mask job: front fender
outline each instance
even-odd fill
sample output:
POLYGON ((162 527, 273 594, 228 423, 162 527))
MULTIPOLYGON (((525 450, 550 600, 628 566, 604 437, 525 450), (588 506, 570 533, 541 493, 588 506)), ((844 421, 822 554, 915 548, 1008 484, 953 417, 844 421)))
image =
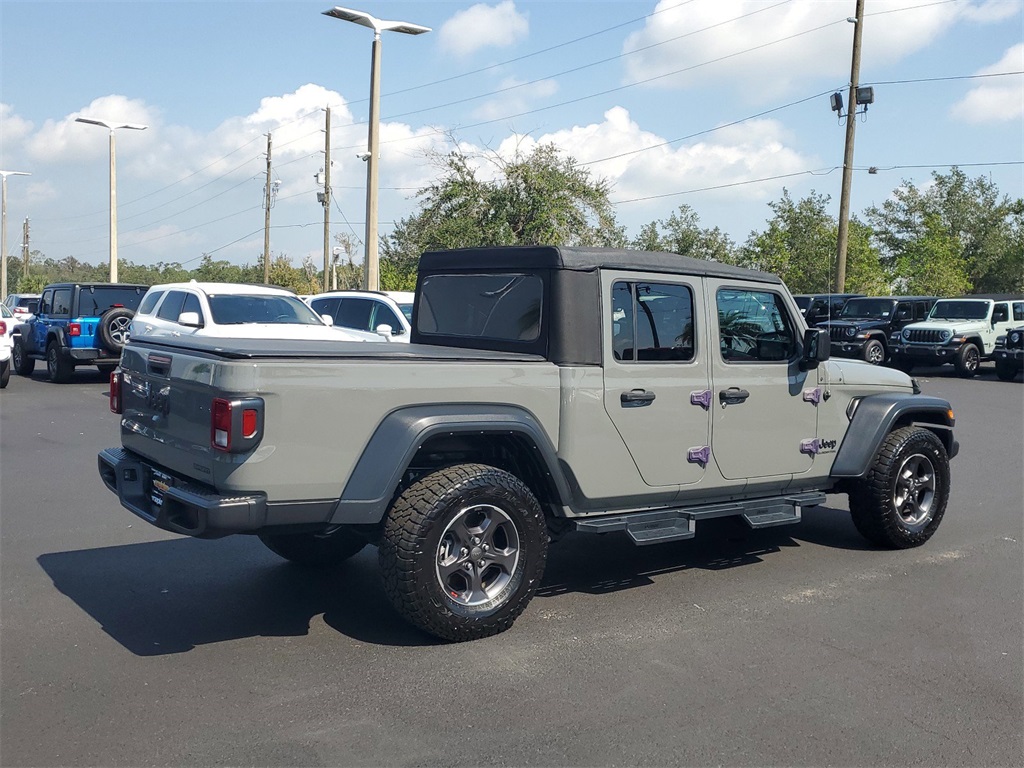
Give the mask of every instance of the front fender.
POLYGON ((832 467, 831 476, 835 478, 859 478, 866 475, 879 448, 887 435, 898 426, 917 424, 934 431, 943 443, 950 458, 954 457, 958 450, 958 444, 953 438, 953 427, 955 423, 949 402, 936 397, 900 393, 868 395, 860 400, 849 428, 832 467))
POLYGON ((438 435, 466 433, 479 434, 518 434, 523 436, 535 447, 562 499, 569 498, 568 486, 560 471, 555 449, 546 433, 533 415, 524 409, 501 404, 433 404, 403 408, 388 414, 376 429, 350 475, 331 519, 331 524, 373 524, 379 522, 385 513, 394 493, 417 451, 427 440, 438 435))

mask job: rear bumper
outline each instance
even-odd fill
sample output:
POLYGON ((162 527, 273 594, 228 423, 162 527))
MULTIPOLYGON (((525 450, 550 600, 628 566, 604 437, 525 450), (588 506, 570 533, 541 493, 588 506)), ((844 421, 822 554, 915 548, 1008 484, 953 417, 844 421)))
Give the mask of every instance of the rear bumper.
POLYGON ((154 483, 154 467, 121 448, 103 449, 98 455, 98 467, 100 476, 106 486, 117 495, 122 505, 141 518, 157 527, 168 531, 201 538, 214 538, 233 533, 257 530, 265 525, 267 504, 263 493, 237 495, 229 497, 219 495, 211 489, 176 477, 164 488, 158 488, 154 483))
POLYGON ((61 347, 63 355, 77 365, 82 364, 86 365, 97 364, 116 364, 120 362, 120 355, 112 355, 107 351, 94 348, 84 348, 61 347))

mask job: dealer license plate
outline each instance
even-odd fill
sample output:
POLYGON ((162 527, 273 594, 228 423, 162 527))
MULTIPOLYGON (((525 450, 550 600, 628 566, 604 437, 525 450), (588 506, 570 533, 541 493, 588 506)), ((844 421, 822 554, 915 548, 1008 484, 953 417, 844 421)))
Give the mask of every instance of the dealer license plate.
POLYGON ((151 500, 156 507, 162 507, 164 502, 164 496, 167 490, 173 486, 173 480, 171 476, 154 469, 150 469, 150 492, 151 500))

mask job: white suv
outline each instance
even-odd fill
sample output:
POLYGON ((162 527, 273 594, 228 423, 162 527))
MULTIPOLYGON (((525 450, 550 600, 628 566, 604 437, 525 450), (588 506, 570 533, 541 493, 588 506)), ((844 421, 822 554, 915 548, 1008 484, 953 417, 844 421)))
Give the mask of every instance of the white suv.
POLYGON ((908 325, 892 336, 890 347, 894 363, 907 372, 916 364, 933 365, 952 363, 961 377, 972 377, 977 374, 981 361, 991 359, 997 337, 1004 334, 1024 320, 1024 298, 966 296, 961 298, 937 300, 925 321, 908 325))
POLYGON ((315 313, 294 294, 283 289, 266 286, 223 283, 201 283, 194 281, 152 286, 143 298, 131 324, 131 336, 138 338, 169 336, 198 336, 228 338, 293 339, 325 339, 341 341, 381 341, 379 335, 332 327, 330 320, 315 313))
POLYGON ((11 375, 12 339, 13 330, 20 321, 15 316, 11 309, 5 304, 0 304, 0 388, 6 388, 11 375))
POLYGON ((388 340, 408 343, 410 338, 412 313, 415 294, 411 292, 386 292, 349 290, 324 293, 313 296, 307 300, 312 309, 323 316, 330 316, 336 325, 364 332, 376 333, 388 340))

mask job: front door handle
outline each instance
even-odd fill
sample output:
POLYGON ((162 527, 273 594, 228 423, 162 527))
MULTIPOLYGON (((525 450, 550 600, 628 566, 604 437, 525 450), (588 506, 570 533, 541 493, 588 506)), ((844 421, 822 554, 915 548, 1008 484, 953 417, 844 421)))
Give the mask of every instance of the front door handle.
POLYGON ((655 393, 640 389, 620 393, 620 403, 625 407, 636 407, 648 405, 655 400, 655 393))
POLYGON ((722 405, 739 404, 744 403, 749 396, 749 392, 743 389, 736 387, 731 387, 719 392, 719 400, 722 405))

